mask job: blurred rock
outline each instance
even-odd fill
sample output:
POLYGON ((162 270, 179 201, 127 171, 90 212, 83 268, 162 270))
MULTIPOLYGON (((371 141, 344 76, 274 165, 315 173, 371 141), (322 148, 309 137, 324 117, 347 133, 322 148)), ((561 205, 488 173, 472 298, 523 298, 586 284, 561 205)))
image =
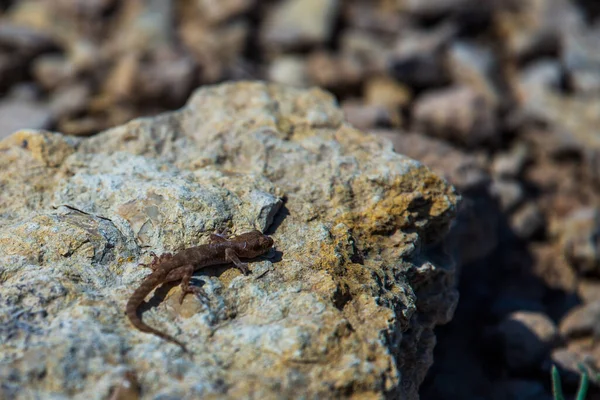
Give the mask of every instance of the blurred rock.
POLYGON ((577 294, 581 299, 582 303, 589 303, 593 302, 600 301, 600 282, 594 279, 580 279, 578 283, 577 290, 577 294))
POLYGON ((202 18, 208 20, 210 23, 215 24, 220 23, 247 12, 256 5, 256 0, 222 0, 218 1, 210 0, 199 0, 192 2, 193 6, 197 8, 197 11, 202 18))
POLYGON ((271 81, 297 87, 304 87, 308 86, 308 80, 307 63, 305 58, 296 56, 279 56, 274 59, 269 66, 268 76, 271 81))
POLYGON ((456 40, 450 45, 448 51, 448 60, 450 71, 454 82, 468 86, 477 92, 485 96, 489 104, 496 106, 500 103, 500 94, 496 80, 496 72, 498 60, 491 49, 474 43, 462 40, 456 40))
POLYGON ((395 151, 420 161, 464 192, 473 189, 486 187, 491 180, 485 169, 483 164, 474 155, 466 153, 459 149, 443 141, 416 133, 390 130, 373 130, 371 132, 391 140, 395 151))
POLYGON ((394 41, 369 32, 355 29, 352 29, 343 31, 340 41, 340 52, 342 56, 354 60, 360 67, 364 71, 365 75, 388 75, 389 61, 393 56, 394 41))
POLYGON ((171 45, 175 39, 175 32, 174 3, 162 1, 130 1, 122 3, 122 7, 118 21, 118 26, 111 31, 110 52, 117 54, 133 53, 142 54, 151 53, 161 48, 166 47, 171 45))
POLYGON ((409 90, 405 87, 386 77, 374 77, 367 81, 364 88, 364 97, 366 104, 358 100, 346 100, 341 104, 345 114, 345 118, 355 126, 361 129, 370 129, 378 127, 400 127, 402 124, 401 107, 407 104, 410 96, 409 90))
POLYGON ((52 95, 49 106, 54 119, 59 119, 81 113, 87 109, 91 94, 91 91, 88 86, 83 83, 80 83, 69 86, 62 86, 55 91, 52 95))
POLYGON ((600 72, 596 69, 587 69, 581 70, 569 71, 570 84, 573 88, 574 91, 583 96, 596 96, 600 94, 600 72))
POLYGON ((348 26, 364 31, 368 31, 386 34, 395 34, 406 29, 410 22, 408 16, 403 13, 390 12, 388 8, 383 5, 376 5, 371 2, 343 2, 345 19, 348 26))
POLYGON ((499 335, 504 347, 503 352, 507 365, 512 372, 521 372, 539 365, 557 339, 557 330, 555 325, 549 317, 541 313, 523 311, 519 311, 513 313, 508 316, 496 327, 495 331, 499 335))
POLYGON ((503 40, 503 44, 508 54, 519 59, 530 59, 548 55, 553 55, 558 52, 561 40, 561 33, 571 25, 575 25, 581 22, 579 14, 573 4, 567 0, 525 0, 523 1, 503 1, 496 12, 495 18, 498 31, 503 40))
POLYGON ((513 210, 524 200, 525 194, 522 186, 518 181, 512 180, 499 180, 495 179, 491 185, 490 192, 494 197, 498 199, 502 211, 510 213, 513 210))
POLYGON ((559 328, 561 335, 567 338, 576 338, 600 333, 600 301, 596 301, 581 305, 574 308, 561 320, 559 328))
POLYGON ((52 120, 52 113, 48 107, 39 102, 22 100, 8 98, 0 101, 0 139, 4 138, 18 130, 25 129, 47 129, 51 126, 52 120))
POLYGON ((149 59, 140 65, 139 73, 135 78, 135 93, 136 97, 145 101, 154 101, 159 99, 166 104, 171 104, 178 107, 184 103, 196 81, 196 70, 194 62, 190 58, 185 55, 170 51, 165 52, 155 53, 155 57, 149 59))
POLYGON ((530 157, 528 147, 524 145, 519 145, 505 153, 498 153, 494 158, 491 168, 494 176, 500 178, 516 178, 520 176, 524 168, 530 157))
POLYGON ((561 91, 554 82, 560 73, 555 64, 541 64, 529 68, 522 73, 520 81, 520 94, 523 104, 523 109, 530 115, 552 126, 554 130, 564 137, 564 142, 570 143, 569 147, 577 149, 579 153, 583 155, 585 168, 592 178, 600 183, 600 137, 597 133, 600 125, 600 97, 570 96, 561 91))
POLYGON ((471 147, 484 144, 496 143, 499 139, 498 124, 494 110, 484 96, 465 86, 458 86, 445 89, 427 91, 416 100, 413 111, 414 129, 440 138, 471 147))
POLYGON ((563 254, 571 266, 577 270, 580 274, 589 275, 600 276, 600 209, 593 207, 576 210, 569 215, 560 227, 562 229, 561 242, 563 254))
POLYGON ((307 72, 312 84, 331 89, 335 89, 346 88, 359 85, 363 78, 364 74, 364 69, 361 63, 353 57, 341 56, 334 55, 326 52, 315 52, 308 57, 307 66, 307 72))
MULTIPOLYGON (((90 136, 100 132, 111 127, 110 121, 107 121, 106 117, 85 116, 78 118, 64 118, 58 121, 58 129, 67 135, 80 136, 90 136)), ((126 121, 132 118, 125 118, 126 121)))
POLYGON ((512 230, 516 236, 522 239, 527 240, 540 236, 545 231, 545 220, 544 215, 541 211, 538 204, 531 202, 521 207, 510 216, 510 225, 512 230))
POLYGON ((571 26, 563 31, 563 36, 561 56, 562 63, 571 79, 571 84, 576 93, 584 95, 588 95, 598 93, 600 86, 600 24, 597 23, 593 25, 581 24, 571 26))
POLYGON ((394 126, 399 126, 401 117, 399 112, 402 107, 407 107, 411 97, 411 91, 405 86, 386 76, 375 76, 366 81, 364 89, 364 97, 367 104, 385 107, 393 117, 395 121, 394 126))
MULTIPOLYGON (((581 354, 568 349, 556 349, 551 354, 550 363, 556 366, 559 371, 563 385, 575 385, 579 382, 581 374, 579 367, 581 365, 585 365, 586 357, 581 354)), ((551 366, 547 366, 548 373, 551 366)))
POLYGON ((337 17, 339 5, 338 0, 285 0, 271 8, 262 25, 260 34, 262 45, 267 49, 295 49, 324 44, 330 40, 334 23, 337 17))
POLYGON ((393 52, 388 59, 389 74, 402 83, 417 88, 445 85, 449 80, 449 75, 445 63, 445 50, 455 33, 455 28, 451 25, 445 25, 433 31, 406 31, 400 35, 393 52))
POLYGON ((46 33, 27 26, 11 23, 7 21, 3 21, 0 25, 0 48, 10 52, 15 56, 21 57, 30 60, 40 54, 57 49, 55 41, 46 33))
MULTIPOLYGON (((204 83, 212 83, 228 77, 228 72, 240 66, 242 62, 242 57, 250 32, 249 22, 243 19, 214 27, 210 27, 198 23, 197 19, 185 17, 178 29, 183 43, 193 57, 194 61, 199 67, 200 81, 204 83)), ((248 79, 257 78, 251 75, 244 78, 248 79)))
POLYGON ((388 127, 394 125, 399 125, 399 121, 397 115, 391 113, 386 107, 379 105, 375 105, 365 104, 361 101, 357 99, 355 100, 350 99, 343 102, 342 107, 344 114, 344 118, 352 125, 359 129, 365 130, 380 127, 388 127))
POLYGON ((44 88, 48 90, 52 90, 58 86, 72 80, 75 76, 75 69, 72 63, 68 59, 61 55, 55 54, 48 54, 36 58, 33 63, 32 72, 37 82, 44 88))

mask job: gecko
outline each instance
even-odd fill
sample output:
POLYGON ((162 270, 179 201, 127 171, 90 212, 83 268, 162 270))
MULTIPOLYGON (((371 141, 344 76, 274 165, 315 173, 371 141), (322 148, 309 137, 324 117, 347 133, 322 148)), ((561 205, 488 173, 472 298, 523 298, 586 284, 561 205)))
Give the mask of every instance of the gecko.
POLYGON ((179 298, 180 305, 187 294, 192 293, 206 300, 206 295, 200 287, 190 286, 190 279, 195 271, 212 265, 233 263, 246 276, 249 272, 248 265, 240 260, 240 258, 251 259, 266 253, 275 244, 272 238, 256 230, 241 234, 230 239, 218 234, 211 234, 211 243, 182 250, 174 254, 166 253, 159 256, 151 252, 153 259, 150 264, 139 264, 153 269, 152 271, 132 294, 127 303, 125 312, 129 320, 138 330, 155 335, 163 339, 178 345, 186 352, 188 351, 185 345, 179 340, 144 323, 138 313, 138 309, 149 293, 161 284, 181 280, 182 293, 179 298))

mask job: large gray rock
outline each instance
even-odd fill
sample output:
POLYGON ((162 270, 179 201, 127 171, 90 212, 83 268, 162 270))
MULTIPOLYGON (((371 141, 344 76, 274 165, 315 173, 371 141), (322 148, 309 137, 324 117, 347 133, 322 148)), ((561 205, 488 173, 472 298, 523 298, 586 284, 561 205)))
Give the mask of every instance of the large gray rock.
POLYGON ((417 399, 418 387, 432 361, 435 326, 450 321, 457 301, 452 263, 420 248, 441 238, 455 213, 457 196, 452 187, 417 162, 393 152, 389 141, 359 132, 342 121, 342 113, 330 95, 319 90, 300 90, 259 83, 239 83, 205 88, 197 92, 182 110, 132 122, 85 139, 38 131, 20 131, 0 142, 0 398, 98 398, 140 396, 147 399, 197 397, 242 398, 369 396, 417 399), (255 227, 273 234, 277 250, 250 264, 251 274, 245 277, 230 266, 213 267, 196 273, 211 301, 208 308, 192 295, 178 305, 179 286, 159 287, 144 310, 143 320, 187 343, 192 355, 167 342, 134 329, 123 314, 126 300, 149 272, 137 263, 149 261, 149 251, 166 252, 206 243, 210 233, 226 226, 236 234, 255 227))

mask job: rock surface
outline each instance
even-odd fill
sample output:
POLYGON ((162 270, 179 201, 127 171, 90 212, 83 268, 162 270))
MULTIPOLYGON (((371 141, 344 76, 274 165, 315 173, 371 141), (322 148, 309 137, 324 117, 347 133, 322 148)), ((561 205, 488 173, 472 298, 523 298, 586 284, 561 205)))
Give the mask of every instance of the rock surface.
POLYGON ((0 377, 2 398, 98 396, 128 396, 158 399, 190 397, 246 398, 305 397, 418 398, 418 388, 432 362, 435 326, 449 321, 457 303, 452 262, 420 248, 441 239, 456 211, 457 196, 451 186, 417 162, 393 152, 389 141, 359 132, 343 122, 342 113, 331 96, 319 90, 301 90, 272 85, 245 82, 204 88, 196 93, 182 110, 131 122, 86 139, 39 131, 19 131, 0 142, 0 377), (191 295, 179 307, 177 286, 158 289, 144 309, 143 320, 189 344, 193 358, 171 344, 133 329, 122 313, 128 297, 148 272, 137 264, 148 260, 150 250, 160 253, 205 243, 210 233, 225 226, 236 234, 256 227, 273 235, 277 249, 250 264, 252 275, 242 276, 231 266, 209 268, 196 274, 211 300, 207 309, 191 295))

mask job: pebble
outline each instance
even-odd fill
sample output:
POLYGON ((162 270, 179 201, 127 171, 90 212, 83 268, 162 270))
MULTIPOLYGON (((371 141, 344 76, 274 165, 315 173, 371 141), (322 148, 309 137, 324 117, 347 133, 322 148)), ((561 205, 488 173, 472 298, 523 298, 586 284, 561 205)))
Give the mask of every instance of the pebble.
POLYGON ((260 35, 263 46, 268 49, 274 48, 295 49, 324 44, 331 39, 331 35, 333 31, 333 23, 337 17, 340 5, 338 0, 284 0, 271 8, 262 25, 260 35))
POLYGON ((600 329, 600 301, 595 301, 590 303, 584 304, 573 308, 562 320, 559 326, 559 330, 562 336, 566 338, 574 338, 591 335, 600 329))
POLYGON ((393 120, 393 116, 385 106, 364 104, 361 100, 354 100, 347 100, 342 103, 342 109, 346 120, 355 127, 362 130, 366 130, 382 126, 390 126, 395 124, 399 124, 399 122, 393 120))
POLYGON ((421 88, 445 85, 449 80, 449 74, 445 64, 445 47, 454 34, 454 28, 448 24, 436 30, 423 32, 407 30, 400 36, 393 52, 388 60, 389 74, 399 81, 412 87, 421 88))
POLYGON ((562 245, 563 253, 571 266, 581 274, 588 275, 600 276, 600 209, 593 207, 577 209, 569 215, 561 225, 562 233, 561 241, 562 245))
POLYGON ((74 115, 85 111, 90 100, 91 92, 88 86, 84 82, 66 86, 60 86, 52 95, 49 104, 50 109, 55 119, 59 119, 65 117, 74 115))
POLYGON ((580 279, 577 286, 577 294, 583 303, 589 303, 591 302, 600 301, 600 284, 597 280, 585 279, 580 279))
POLYGON ((75 78, 75 69, 73 65, 65 56, 57 54, 47 54, 36 58, 32 65, 33 75, 38 84, 49 91, 75 78))
POLYGON ((563 385, 573 384, 577 384, 579 381, 581 373, 578 367, 585 361, 586 357, 568 349, 561 348, 553 351, 550 358, 550 365, 545 365, 546 370, 550 371, 550 366, 554 365, 558 368, 563 385))
POLYGON ((314 53, 308 57, 307 64, 307 72, 311 83, 329 89, 346 88, 359 85, 364 75, 364 69, 362 65, 356 58, 343 55, 335 55, 331 53, 321 51, 314 53))
POLYGON ((269 66, 268 76, 270 81, 292 86, 300 87, 304 87, 308 86, 308 81, 309 79, 307 69, 307 63, 305 58, 296 56, 281 56, 274 59, 269 66))
POLYGON ((521 239, 528 240, 537 237, 543 233, 546 225, 544 216, 537 203, 529 202, 514 212, 510 217, 510 225, 515 235, 521 239))
POLYGON ((192 3, 196 8, 199 15, 213 24, 218 24, 247 12, 252 7, 256 4, 256 0, 221 0, 217 1, 211 0, 197 0, 192 3))
POLYGON ((407 107, 411 97, 411 93, 410 89, 387 76, 375 76, 366 81, 364 89, 364 97, 367 104, 374 105, 385 106, 391 113, 397 113, 401 107, 407 107))
POLYGON ((501 210, 509 213, 522 203, 525 197, 525 194, 521 182, 514 180, 503 180, 494 179, 490 189, 490 193, 499 200, 501 210))
POLYGON ((49 129, 52 123, 52 115, 50 109, 41 103, 28 101, 8 99, 0 102, 0 140, 19 130, 24 129, 49 129))
POLYGON ((486 143, 492 143, 498 141, 498 122, 494 110, 484 96, 465 86, 456 86, 449 88, 427 91, 417 99, 413 109, 414 129, 453 142, 472 147, 486 143))
POLYGON ((499 323, 495 330, 500 337, 504 346, 504 354, 507 365, 514 372, 523 371, 536 366, 540 363, 551 347, 557 339, 557 328, 551 319, 543 313, 524 311, 517 311, 507 316, 503 321, 499 323))
POLYGON ((487 48, 465 40, 457 40, 449 46, 447 58, 450 72, 454 81, 470 87, 477 92, 485 96, 490 103, 497 106, 500 102, 500 98, 501 94, 498 88, 495 76, 495 71, 498 61, 490 48, 487 48))
POLYGON ((491 169, 493 175, 498 178, 518 178, 523 171, 526 164, 529 160, 529 148, 525 145, 521 144, 506 153, 500 153, 493 158, 491 169))

